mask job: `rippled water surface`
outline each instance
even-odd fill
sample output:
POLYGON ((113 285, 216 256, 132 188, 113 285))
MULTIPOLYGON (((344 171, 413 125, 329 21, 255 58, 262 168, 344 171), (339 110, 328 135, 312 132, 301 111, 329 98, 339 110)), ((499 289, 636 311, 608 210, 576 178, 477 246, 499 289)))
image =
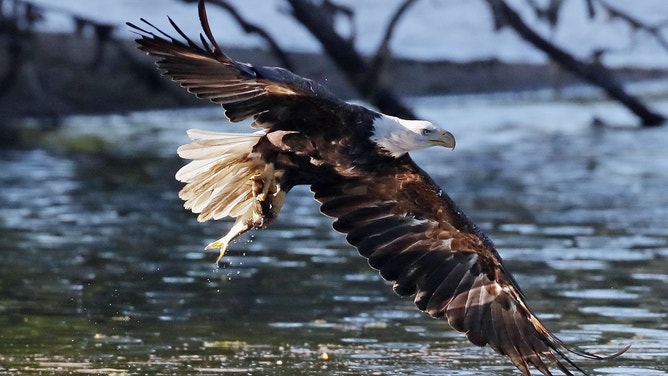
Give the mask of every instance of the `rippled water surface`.
MULTIPOLYGON (((277 222, 269 229, 253 233, 234 244, 221 269, 214 266, 215 254, 202 252, 203 246, 218 237, 230 222, 200 224, 182 208, 173 174, 183 163, 174 156, 175 147, 186 141, 186 128, 223 129, 220 111, 210 110, 147 113, 113 117, 69 119, 62 132, 67 136, 95 133, 116 146, 118 152, 94 155, 53 150, 2 150, 0 158, 0 374, 64 374, 401 375, 514 375, 517 371, 502 357, 468 343, 463 335, 417 311, 409 299, 401 299, 331 227, 331 220, 320 215, 308 189, 294 189, 277 222)), ((668 375, 668 133, 666 129, 592 128, 587 125, 593 110, 620 125, 631 124, 631 118, 609 103, 576 104, 564 102, 509 104, 499 100, 433 98, 416 101, 418 111, 452 130, 458 138, 458 149, 421 152, 414 157, 492 238, 528 297, 529 303, 549 328, 571 346, 609 354, 630 343, 633 347, 618 360, 578 362, 593 375, 668 375)), ((655 106, 667 114, 668 103, 659 101, 655 106)))

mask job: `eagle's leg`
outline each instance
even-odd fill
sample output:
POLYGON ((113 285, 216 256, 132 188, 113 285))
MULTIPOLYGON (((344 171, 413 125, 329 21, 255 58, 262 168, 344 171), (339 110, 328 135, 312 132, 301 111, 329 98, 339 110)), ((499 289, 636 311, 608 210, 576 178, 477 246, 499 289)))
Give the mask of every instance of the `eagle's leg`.
POLYGON ((219 249, 219 255, 216 261, 216 264, 220 262, 227 250, 230 243, 239 236, 251 229, 256 228, 256 223, 262 223, 263 221, 253 209, 253 207, 241 216, 237 217, 235 223, 225 236, 207 245, 205 249, 219 249))
POLYGON ((255 177, 251 178, 252 184, 252 193, 255 200, 256 212, 263 214, 263 219, 267 222, 260 225, 258 228, 266 228, 269 223, 278 216, 278 214, 284 203, 286 192, 282 191, 279 184, 276 180, 276 173, 273 163, 267 163, 262 173, 255 177))
POLYGON ((252 176, 249 178, 252 196, 255 203, 245 213, 237 217, 235 223, 225 236, 208 245, 205 249, 219 249, 220 251, 216 263, 220 262, 226 251, 230 243, 239 236, 249 230, 266 228, 269 224, 278 214, 284 202, 286 193, 280 190, 280 186, 276 181, 274 175, 274 167, 273 163, 267 163, 262 172, 252 176))
MULTIPOLYGON (((266 200, 268 193, 275 193, 276 189, 276 183, 274 177, 274 163, 266 163, 262 172, 255 175, 250 178, 252 190, 252 194, 255 200, 256 207, 266 200)), ((261 207, 257 209, 261 212, 261 207)))

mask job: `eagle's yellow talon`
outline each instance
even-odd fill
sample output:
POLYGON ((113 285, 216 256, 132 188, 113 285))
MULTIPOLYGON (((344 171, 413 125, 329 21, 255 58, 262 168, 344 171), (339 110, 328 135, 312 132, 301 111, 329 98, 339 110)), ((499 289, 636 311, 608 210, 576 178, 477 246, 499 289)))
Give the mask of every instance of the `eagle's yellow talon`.
POLYGON ((228 242, 223 239, 225 238, 221 238, 216 241, 209 244, 205 247, 205 250, 219 249, 219 255, 215 263, 217 264, 221 261, 225 254, 227 250, 228 246, 228 242))
POLYGON ((226 249, 221 248, 220 251, 219 255, 216 260, 215 263, 215 264, 219 264, 223 257, 226 251, 226 249))

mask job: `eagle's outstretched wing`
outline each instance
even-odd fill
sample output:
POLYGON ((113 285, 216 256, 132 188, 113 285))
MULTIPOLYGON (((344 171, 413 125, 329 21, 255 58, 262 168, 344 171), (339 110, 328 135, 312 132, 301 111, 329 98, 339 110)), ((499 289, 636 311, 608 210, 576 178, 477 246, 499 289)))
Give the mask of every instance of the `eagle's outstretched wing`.
POLYGON ((546 375, 551 375, 550 366, 556 367, 567 375, 572 375, 569 366, 584 373, 566 354, 570 352, 586 358, 604 358, 586 352, 570 350, 557 338, 549 332, 527 306, 523 295, 492 244, 433 181, 406 156, 378 169, 333 183, 311 185, 323 213, 336 219, 333 225, 336 230, 347 234, 347 239, 386 280, 394 281, 394 291, 403 296, 414 296, 417 307, 433 317, 446 319, 453 328, 466 334, 471 343, 481 346, 488 345, 502 355, 506 355, 526 375, 530 375, 530 366, 534 367, 546 375))
POLYGON ((199 14, 204 35, 200 35, 200 45, 191 39, 169 18, 170 24, 183 40, 177 39, 167 34, 144 19, 140 19, 153 30, 147 30, 131 23, 126 23, 141 36, 136 40, 140 49, 159 58, 157 62, 158 67, 187 90, 197 96, 221 105, 225 108, 227 117, 234 122, 253 116, 255 120, 254 126, 265 127, 265 122, 269 125, 280 115, 282 109, 287 107, 294 108, 307 102, 316 103, 320 109, 324 106, 344 108, 350 106, 321 85, 309 79, 297 75, 283 68, 258 66, 234 61, 224 54, 211 33, 204 5, 200 1, 199 14))

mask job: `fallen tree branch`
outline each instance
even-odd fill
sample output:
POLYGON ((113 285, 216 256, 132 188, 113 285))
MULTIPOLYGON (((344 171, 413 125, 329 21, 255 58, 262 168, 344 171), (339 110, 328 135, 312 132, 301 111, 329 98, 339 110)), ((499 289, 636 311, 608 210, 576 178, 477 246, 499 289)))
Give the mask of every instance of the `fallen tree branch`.
POLYGON ((503 25, 509 26, 522 38, 542 51, 556 63, 590 83, 601 88, 610 96, 621 103, 640 118, 644 126, 658 126, 665 122, 666 118, 662 115, 652 111, 636 98, 627 93, 622 86, 614 77, 611 72, 602 65, 585 63, 577 59, 572 55, 551 43, 530 28, 513 9, 508 6, 504 0, 486 0, 494 13, 494 17, 503 21, 503 25))
POLYGON ((665 22, 652 25, 646 23, 637 18, 632 16, 618 8, 612 6, 602 0, 597 0, 597 2, 608 14, 609 18, 622 20, 630 26, 634 32, 639 30, 645 32, 656 40, 662 47, 662 48, 668 52, 668 42, 661 32, 661 29, 665 26, 665 22))
POLYGON ((5 56, 7 57, 8 61, 6 70, 0 80, 0 97, 5 96, 14 86, 18 80, 20 71, 23 64, 23 47, 22 43, 14 38, 11 38, 7 43, 5 56))
POLYGON ((369 86, 376 87, 384 85, 381 81, 384 72, 392 56, 389 46, 389 44, 396 28, 401 18, 416 0, 405 0, 396 10, 387 26, 382 39, 370 64, 371 76, 370 74, 367 80, 369 86))
POLYGON ((375 74, 370 66, 355 48, 351 41, 343 38, 331 28, 322 26, 327 24, 317 5, 308 0, 287 0, 292 9, 292 15, 309 30, 312 35, 318 39, 326 52, 348 79, 357 92, 365 99, 385 113, 407 119, 416 119, 415 114, 396 97, 392 91, 381 85, 374 88, 367 84, 369 76, 375 74))

